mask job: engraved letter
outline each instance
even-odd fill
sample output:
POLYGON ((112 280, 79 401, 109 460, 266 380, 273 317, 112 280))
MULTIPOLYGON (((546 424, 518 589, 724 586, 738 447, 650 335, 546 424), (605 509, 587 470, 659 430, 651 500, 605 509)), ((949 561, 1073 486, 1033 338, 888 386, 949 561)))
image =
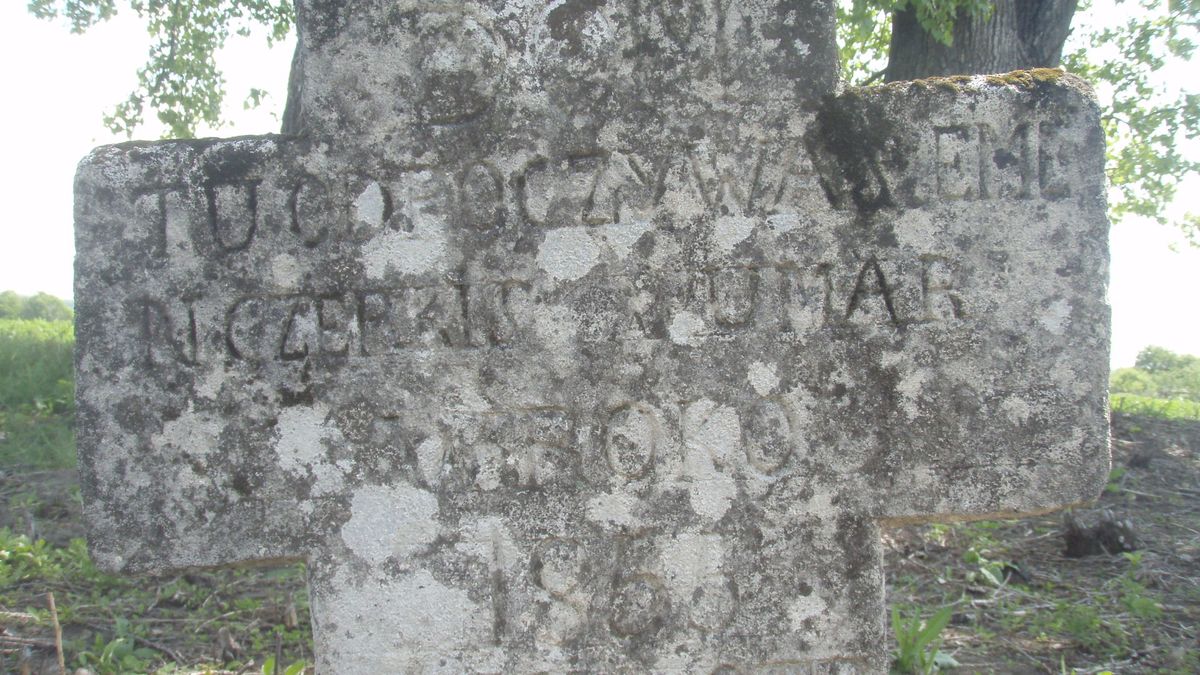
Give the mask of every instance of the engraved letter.
POLYGON ((538 155, 530 160, 516 177, 519 207, 523 218, 530 223, 536 225, 544 225, 549 206, 550 197, 547 193, 546 183, 549 179, 543 175, 549 171, 549 161, 546 157, 538 155))
POLYGON ((831 317, 833 305, 833 286, 831 276, 832 267, 827 263, 821 263, 809 269, 779 268, 780 295, 783 314, 783 324, 787 330, 803 334, 818 329, 827 324, 831 317))
POLYGON ((331 205, 329 190, 322 181, 310 176, 304 176, 291 191, 289 202, 291 218, 290 230, 298 236, 306 247, 315 247, 327 238, 329 231, 329 220, 337 217, 331 205))
POLYGON ((219 253, 229 253, 244 250, 250 246, 258 226, 257 199, 259 180, 244 180, 220 184, 209 184, 204 188, 207 204, 209 227, 219 253))
POLYGON ((715 321, 720 325, 726 327, 745 327, 754 315, 756 292, 759 279, 755 270, 743 268, 729 268, 716 271, 711 277, 710 297, 714 308, 713 312, 715 321))
POLYGON ((971 128, 964 126, 935 127, 937 187, 938 197, 945 200, 970 200, 979 198, 981 160, 980 147, 971 128))
POLYGON ((257 360, 261 358, 260 349, 256 348, 264 338, 268 304, 262 297, 246 296, 237 300, 230 306, 225 319, 225 335, 227 350, 233 358, 241 360, 257 360))
POLYGON ((503 179, 498 169, 489 162, 480 161, 470 165, 461 173, 458 183, 458 192, 460 216, 463 222, 482 231, 496 231, 504 225, 504 200, 503 179))
POLYGON ((188 303, 186 318, 182 323, 173 320, 166 304, 161 301, 147 298, 138 302, 137 315, 141 328, 141 341, 145 349, 144 357, 146 366, 152 368, 167 361, 175 361, 193 366, 197 361, 197 335, 195 311, 188 303))
POLYGON ((610 415, 604 430, 605 442, 605 455, 612 470, 620 476, 631 479, 639 478, 647 474, 654 466, 656 451, 658 427, 652 408, 643 404, 633 404, 616 409, 610 415))
POLYGON ((512 312, 517 299, 530 291, 527 283, 519 282, 489 283, 466 284, 460 288, 466 320, 465 324, 467 344, 474 347, 481 347, 505 344, 511 342, 516 334, 516 323, 512 312))
POLYGON ((743 430, 743 446, 750 464, 765 474, 774 474, 786 465, 793 452, 792 423, 784 402, 772 399, 762 399, 757 401, 745 419, 743 430))
POLYGON ((391 341, 389 335, 388 317, 391 309, 389 300, 384 292, 362 292, 357 295, 357 317, 359 340, 359 355, 364 356, 373 356, 388 353, 391 349, 391 341))
POLYGON ((1058 200, 1071 196, 1068 167, 1072 160, 1072 153, 1077 150, 1074 143, 1064 142, 1062 128, 1050 122, 1043 122, 1038 125, 1039 135, 1038 171, 1040 194, 1043 199, 1058 200))
POLYGON ((309 346, 316 334, 316 324, 310 315, 311 305, 307 298, 300 296, 287 301, 288 308, 282 329, 278 352, 279 358, 284 361, 295 360, 301 360, 307 357, 310 351, 309 346))
POLYGON ((344 356, 348 353, 352 335, 353 305, 347 299, 337 295, 328 295, 317 298, 318 327, 320 352, 325 355, 344 356))
POLYGON ((573 421, 569 414, 562 410, 535 410, 506 416, 497 433, 505 458, 502 474, 506 476, 507 482, 518 487, 534 487, 569 481, 577 472, 578 454, 573 451, 572 437, 573 421))
POLYGON ((982 147, 989 148, 981 163, 981 197, 986 198, 1015 199, 1031 199, 1037 169, 1033 160, 1036 155, 1035 140, 1029 132, 1029 124, 1021 124, 1014 129, 1006 143, 1000 142, 993 130, 984 124, 979 126, 982 147))
POLYGON ((933 321, 964 318, 963 301, 957 292, 954 282, 954 269, 950 261, 940 256, 925 255, 921 257, 922 265, 921 283, 922 295, 923 317, 924 321, 933 321))
POLYGON ((550 537, 537 544, 531 556, 530 567, 535 583, 555 598, 565 601, 571 601, 573 592, 580 586, 584 563, 584 554, 579 544, 575 540, 556 537, 550 537))
POLYGON ((140 189, 135 194, 135 211, 140 222, 146 223, 146 229, 141 233, 143 239, 151 249, 151 256, 160 259, 166 258, 181 250, 191 252, 191 246, 186 215, 185 188, 182 184, 140 189))
POLYGON ((862 311, 869 314, 874 313, 863 303, 872 296, 878 296, 881 301, 885 315, 878 318, 887 320, 894 324, 900 323, 893 303, 892 292, 879 261, 875 257, 871 257, 863 265, 858 273, 855 285, 849 299, 845 317, 848 320, 852 319, 856 312, 862 311))
POLYGON ((638 635, 643 636, 650 635, 660 627, 670 610, 670 598, 665 586, 656 576, 649 574, 638 574, 619 579, 614 586, 612 600, 612 613, 610 617, 610 626, 614 633, 624 636, 638 635))

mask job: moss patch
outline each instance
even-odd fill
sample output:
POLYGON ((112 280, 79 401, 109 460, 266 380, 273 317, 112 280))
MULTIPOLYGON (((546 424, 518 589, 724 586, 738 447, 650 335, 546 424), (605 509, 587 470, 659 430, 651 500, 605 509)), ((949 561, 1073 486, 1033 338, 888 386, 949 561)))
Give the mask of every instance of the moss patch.
MULTIPOLYGON (((876 92, 883 92, 907 90, 926 91, 943 91, 957 94, 966 91, 979 91, 980 76, 966 75, 928 77, 917 80, 897 82, 867 87, 848 88, 843 96, 853 93, 861 96, 876 92)), ((1036 68, 1034 69, 1012 71, 1007 73, 982 76, 982 82, 992 86, 1010 86, 1026 90, 1033 90, 1044 84, 1058 84, 1068 74, 1060 68, 1036 68)))
POLYGON ((1057 83, 1067 74, 1062 69, 1054 68, 1037 68, 1028 70, 1020 70, 998 75, 990 75, 985 78, 988 84, 999 86, 1015 86, 1019 88, 1032 89, 1041 84, 1052 84, 1057 83))

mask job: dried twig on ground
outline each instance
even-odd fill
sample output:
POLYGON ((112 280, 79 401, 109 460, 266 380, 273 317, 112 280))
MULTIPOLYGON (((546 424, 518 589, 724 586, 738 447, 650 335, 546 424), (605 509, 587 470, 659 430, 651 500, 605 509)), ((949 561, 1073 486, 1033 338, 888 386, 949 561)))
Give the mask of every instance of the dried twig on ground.
POLYGON ((55 601, 53 593, 47 593, 47 602, 50 613, 51 622, 54 632, 54 646, 60 675, 66 675, 66 670, 62 639, 62 629, 59 620, 55 601))

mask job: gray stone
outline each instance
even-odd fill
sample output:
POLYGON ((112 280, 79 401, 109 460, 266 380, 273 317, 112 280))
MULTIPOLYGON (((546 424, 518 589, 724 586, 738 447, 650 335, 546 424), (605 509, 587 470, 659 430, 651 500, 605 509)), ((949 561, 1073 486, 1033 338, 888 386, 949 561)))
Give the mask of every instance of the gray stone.
POLYGON ((837 94, 832 3, 598 1, 421 3, 301 1, 301 135, 99 147, 80 166, 76 185, 78 438, 92 554, 104 569, 137 572, 301 559, 308 560, 317 655, 322 672, 874 672, 886 669, 879 523, 1036 513, 1094 497, 1107 477, 1107 231, 1098 112, 1084 84, 1053 71, 911 83, 837 94))

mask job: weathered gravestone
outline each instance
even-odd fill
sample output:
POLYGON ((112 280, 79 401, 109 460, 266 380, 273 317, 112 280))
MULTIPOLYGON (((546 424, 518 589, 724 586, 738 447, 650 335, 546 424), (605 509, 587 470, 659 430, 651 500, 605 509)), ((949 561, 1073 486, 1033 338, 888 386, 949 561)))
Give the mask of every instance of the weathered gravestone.
POLYGON ((605 0, 341 3, 300 1, 302 135, 100 147, 81 164, 76 188, 79 439, 92 553, 107 570, 148 571, 290 559, 308 560, 317 655, 323 672, 477 671, 862 672, 885 668, 880 523, 1043 511, 1093 497, 1106 477, 1107 263, 1100 132, 1094 103, 1077 80, 1049 72, 895 85, 837 95, 832 3, 605 0))

